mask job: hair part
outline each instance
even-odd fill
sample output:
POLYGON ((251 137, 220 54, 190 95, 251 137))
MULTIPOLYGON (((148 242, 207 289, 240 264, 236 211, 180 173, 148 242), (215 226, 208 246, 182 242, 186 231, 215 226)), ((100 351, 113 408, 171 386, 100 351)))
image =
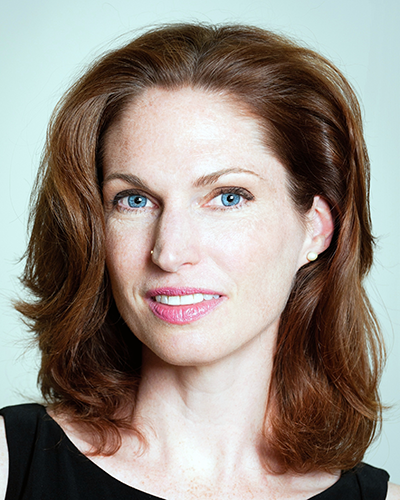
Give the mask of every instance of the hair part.
POLYGON ((57 411, 63 411, 93 431, 96 453, 113 454, 121 443, 120 428, 128 428, 132 415, 126 401, 134 400, 140 377, 141 345, 120 318, 111 294, 105 263, 104 219, 100 185, 104 138, 110 126, 117 121, 128 104, 153 87, 175 90, 187 86, 228 96, 256 117, 264 130, 265 144, 288 171, 290 193, 300 215, 310 210, 315 195, 321 196, 330 204, 336 227, 330 246, 317 259, 299 270, 279 328, 270 392, 270 410, 266 414, 264 440, 265 458, 273 456, 279 471, 346 470, 360 462, 380 423, 381 411, 378 389, 384 351, 377 322, 362 285, 372 263, 373 241, 368 201, 369 183, 369 161, 363 137, 361 115, 356 96, 343 75, 323 57, 276 34, 253 27, 182 24, 162 27, 148 32, 93 64, 61 101, 50 123, 45 151, 35 189, 26 267, 22 282, 34 294, 31 301, 20 302, 17 307, 34 330, 43 358, 38 380, 45 398, 57 411))

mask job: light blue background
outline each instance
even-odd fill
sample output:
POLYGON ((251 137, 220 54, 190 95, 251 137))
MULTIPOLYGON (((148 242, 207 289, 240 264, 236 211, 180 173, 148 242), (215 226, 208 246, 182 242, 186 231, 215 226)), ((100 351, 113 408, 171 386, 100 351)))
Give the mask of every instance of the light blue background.
POLYGON ((18 261, 25 248, 29 197, 44 141, 46 128, 51 112, 60 96, 93 57, 129 38, 129 31, 163 22, 190 20, 249 23, 290 34, 327 56, 336 63, 354 85, 363 105, 366 137, 372 164, 372 212, 375 235, 379 237, 374 270, 368 284, 372 301, 381 322, 387 343, 389 359, 382 381, 382 396, 385 403, 393 407, 385 413, 382 438, 368 452, 366 460, 389 471, 394 482, 400 483, 400 368, 400 224, 399 179, 400 137, 400 67, 400 2, 396 0, 164 0, 131 1, 125 0, 71 0, 62 2, 54 0, 16 0, 9 2, 2 0, 0 20, 0 70, 1 78, 0 169, 1 209, 0 226, 0 406, 38 399, 36 386, 37 352, 29 347, 29 333, 13 310, 10 301, 21 293, 17 278, 23 267, 18 261))

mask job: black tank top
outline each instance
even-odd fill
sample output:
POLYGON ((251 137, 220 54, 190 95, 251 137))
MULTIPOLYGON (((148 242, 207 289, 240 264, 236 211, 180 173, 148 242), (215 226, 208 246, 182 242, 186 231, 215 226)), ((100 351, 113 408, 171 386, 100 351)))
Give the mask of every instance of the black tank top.
MULTIPOLYGON (((84 456, 71 442, 60 427, 47 413, 45 407, 35 404, 28 404, 4 408, 0 412, 5 420, 6 431, 9 454, 9 479, 6 496, 6 500, 107 500, 113 499, 124 500, 159 500, 161 499, 131 487, 112 477, 84 456)), ((335 484, 325 491, 309 500, 385 500, 387 492, 388 475, 385 471, 361 463, 355 469, 345 472, 335 484)))

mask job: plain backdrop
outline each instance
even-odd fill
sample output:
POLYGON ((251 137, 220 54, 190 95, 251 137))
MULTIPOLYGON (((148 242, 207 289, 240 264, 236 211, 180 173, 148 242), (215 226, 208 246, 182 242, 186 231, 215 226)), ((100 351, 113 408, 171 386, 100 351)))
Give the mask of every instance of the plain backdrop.
POLYGON ((21 259, 27 240, 26 228, 29 198, 44 141, 48 121, 53 108, 62 94, 93 58, 129 39, 140 29, 160 23, 180 21, 233 22, 252 24, 291 35, 330 58, 345 74, 353 85, 362 103, 365 123, 365 132, 372 165, 371 200, 374 232, 377 237, 376 263, 368 282, 368 289, 382 326, 387 343, 388 361, 381 385, 382 399, 391 408, 385 412, 382 436, 367 452, 366 461, 388 470, 394 482, 400 483, 400 292, 400 192, 400 127, 400 70, 399 66, 400 34, 400 0, 145 0, 112 0, 103 2, 98 0, 16 0, 12 2, 1 0, 0 31, 1 116, 0 125, 0 208, 0 406, 40 399, 36 384, 38 353, 31 346, 30 334, 12 307, 12 300, 23 293, 18 282, 22 267, 21 259))

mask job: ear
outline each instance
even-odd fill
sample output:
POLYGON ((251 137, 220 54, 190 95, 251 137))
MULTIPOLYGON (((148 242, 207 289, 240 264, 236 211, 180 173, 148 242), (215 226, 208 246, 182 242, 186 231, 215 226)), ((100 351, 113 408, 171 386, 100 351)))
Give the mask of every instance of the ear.
POLYGON ((314 196, 313 205, 309 212, 306 214, 307 222, 307 236, 304 244, 302 257, 303 265, 310 261, 315 260, 318 256, 321 253, 329 247, 334 231, 334 223, 330 208, 327 202, 319 196, 314 196))

